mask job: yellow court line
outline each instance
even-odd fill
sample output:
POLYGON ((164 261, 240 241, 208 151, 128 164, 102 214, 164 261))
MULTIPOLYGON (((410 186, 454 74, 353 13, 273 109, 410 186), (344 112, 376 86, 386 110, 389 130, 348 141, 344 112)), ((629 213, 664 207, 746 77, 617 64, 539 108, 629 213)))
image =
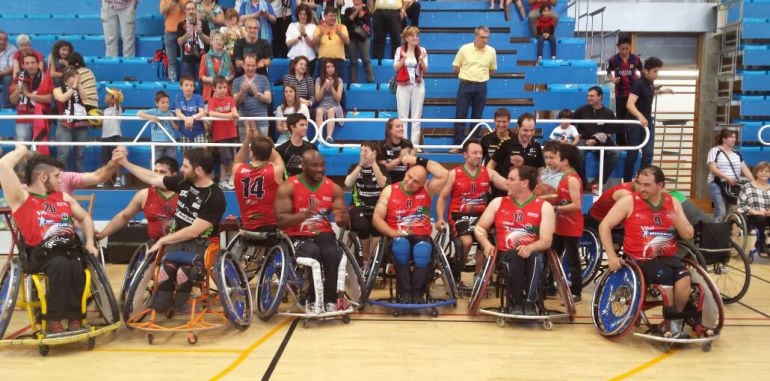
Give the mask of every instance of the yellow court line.
POLYGON ((281 330, 294 319, 290 317, 285 319, 275 327, 252 344, 246 349, 240 352, 240 356, 227 367, 211 378, 210 381, 215 381, 221 379, 241 364, 254 350, 273 336, 281 330))
POLYGON ((631 377, 661 362, 673 354, 675 350, 671 350, 670 352, 662 354, 645 363, 615 377, 608 379, 611 381, 618 381, 626 379, 631 377))
POLYGON ((139 353, 240 353, 243 351, 239 349, 202 349, 198 348, 182 349, 148 348, 98 348, 93 351, 96 352, 116 352, 139 353))

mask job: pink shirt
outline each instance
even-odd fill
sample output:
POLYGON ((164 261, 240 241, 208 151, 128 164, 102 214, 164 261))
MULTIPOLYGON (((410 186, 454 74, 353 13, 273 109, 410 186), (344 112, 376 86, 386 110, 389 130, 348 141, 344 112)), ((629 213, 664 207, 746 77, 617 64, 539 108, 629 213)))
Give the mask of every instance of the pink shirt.
POLYGON ((83 187, 84 176, 82 173, 72 172, 66 172, 62 171, 60 177, 60 191, 64 193, 68 194, 72 196, 75 189, 79 189, 83 187))

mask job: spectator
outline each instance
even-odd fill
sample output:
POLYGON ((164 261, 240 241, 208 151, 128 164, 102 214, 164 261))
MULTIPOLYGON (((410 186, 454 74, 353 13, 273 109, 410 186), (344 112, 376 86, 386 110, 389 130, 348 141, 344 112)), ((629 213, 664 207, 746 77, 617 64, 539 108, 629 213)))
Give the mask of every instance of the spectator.
POLYGON ((715 144, 709 151, 707 157, 709 172, 707 179, 709 192, 714 206, 714 222, 721 222, 727 213, 726 201, 722 194, 721 187, 728 185, 733 186, 738 184, 742 179, 741 175, 753 181, 754 179, 752 174, 746 165, 740 153, 735 149, 735 145, 738 139, 738 132, 726 129, 721 129, 715 138, 715 144))
POLYGON ((122 50, 124 57, 135 57, 135 38, 136 16, 137 0, 103 0, 101 10, 101 17, 106 48, 105 57, 118 57, 118 30, 120 30, 123 46, 122 50))
POLYGON ((421 7, 419 0, 410 0, 406 6, 406 16, 402 20, 402 29, 407 28, 407 21, 410 22, 408 26, 419 27, 419 19, 421 7))
MULTIPOLYGON (((615 146, 612 137, 612 133, 616 131, 618 125, 599 123, 578 123, 577 127, 580 135, 580 139, 579 146, 615 146)), ((615 119, 614 113, 602 104, 603 94, 602 88, 598 86, 593 86, 588 91, 587 98, 588 104, 582 106, 575 110, 573 114, 573 119, 588 120, 610 120, 615 119)), ((603 175, 602 182, 607 182, 619 159, 618 151, 606 150, 604 157, 603 175)), ((587 181, 586 174, 585 156, 592 153, 598 161, 599 155, 599 151, 591 150, 583 151, 582 162, 577 169, 581 177, 581 181, 585 184, 587 188, 599 182, 595 180, 590 183, 587 181)))
POLYGON ((542 148, 545 166, 539 177, 539 182, 545 184, 552 186, 556 190, 564 173, 562 172, 557 159, 557 155, 561 142, 557 140, 549 140, 544 143, 542 148))
POLYGON ((400 182, 404 178, 407 167, 402 160, 407 156, 414 156, 416 153, 411 142, 405 139, 405 127, 399 119, 391 118, 386 122, 386 127, 385 138, 378 153, 377 161, 386 169, 390 185, 400 182))
POLYGON ((194 2, 188 2, 184 8, 187 17, 177 25, 177 40, 182 50, 182 75, 191 77, 196 81, 199 73, 201 58, 209 48, 210 40, 210 31, 208 23, 198 20, 198 13, 194 2))
POLYGON ((317 25, 313 21, 313 15, 310 7, 306 4, 299 4, 295 12, 295 15, 298 21, 290 24, 286 32, 286 45, 290 48, 287 55, 292 61, 294 65, 298 57, 304 57, 307 68, 309 73, 313 73, 315 68, 315 60, 316 56, 314 48, 313 36, 317 25))
POLYGON ((267 76, 267 69, 271 63, 271 59, 273 55, 271 46, 269 40, 265 40, 259 37, 260 25, 259 21, 253 17, 245 20, 244 24, 246 29, 246 36, 242 39, 236 41, 232 58, 235 63, 236 69, 235 75, 240 77, 244 73, 243 69, 244 57, 250 54, 255 56, 257 60, 257 66, 256 73, 267 76))
MULTIPOLYGON (((487 83, 491 75, 495 73, 497 66, 496 53, 495 49, 488 45, 490 31, 486 26, 478 26, 474 32, 474 42, 463 45, 459 50, 452 64, 454 73, 458 73, 459 83, 456 106, 456 119, 466 119, 468 111, 471 108, 471 119, 481 119, 486 102, 487 90, 487 83)), ((466 126, 463 122, 455 124, 454 145, 461 145, 465 138, 465 130, 466 126)), ((455 148, 450 153, 459 153, 461 149, 455 148)), ((500 175, 507 176, 507 172, 500 175)))
MULTIPOLYGON (((182 94, 177 95, 174 104, 176 117, 183 120, 183 125, 180 129, 179 141, 183 143, 207 143, 206 129, 203 122, 200 119, 205 116, 206 111, 202 97, 198 94, 194 94, 195 86, 195 81, 193 77, 185 75, 180 78, 180 86, 182 90, 182 94)), ((182 147, 183 153, 192 147, 182 147)))
POLYGON ((68 60, 69 56, 73 51, 73 47, 71 43, 65 40, 57 40, 52 49, 51 53, 48 57, 48 66, 49 74, 51 77, 55 87, 61 86, 63 82, 62 77, 64 71, 69 65, 68 60))
MULTIPOLYGON (((506 177, 513 165, 515 155, 523 158, 523 164, 538 169, 538 175, 544 170, 545 164, 542 149, 539 143, 533 139, 535 132, 535 119, 533 115, 526 113, 519 116, 517 123, 518 127, 516 135, 512 138, 502 143, 495 153, 491 160, 487 164, 487 168, 496 170, 502 176, 506 177)), ((505 193, 493 189, 493 197, 498 197, 505 193)))
MULTIPOLYGON (((211 36, 211 49, 201 58, 200 63, 199 77, 203 87, 202 95, 205 102, 210 99, 214 90, 213 88, 214 80, 217 76, 222 76, 227 80, 228 84, 232 82, 233 78, 233 65, 230 56, 224 48, 225 41, 222 32, 214 31, 211 36)), ((232 92, 228 88, 228 93, 232 92)))
MULTIPOLYGON (((296 87, 288 83, 284 83, 283 102, 275 111, 275 116, 280 118, 297 113, 304 115, 308 120, 310 117, 310 113, 308 108, 302 101, 297 92, 296 87)), ((291 134, 290 133, 286 121, 279 121, 277 124, 277 128, 279 135, 276 144, 279 145, 289 140, 291 134)))
POLYGON ((86 67, 84 60, 81 54, 77 52, 72 52, 69 57, 69 65, 77 69, 80 79, 80 94, 83 98, 84 103, 87 111, 98 108, 99 104, 97 86, 97 82, 94 74, 90 69, 86 67))
MULTIPOLYGON (((425 85, 423 79, 423 74, 428 68, 428 57, 426 49, 419 45, 419 28, 410 26, 406 28, 402 34, 404 45, 396 50, 393 67, 396 72, 396 81, 398 85, 396 95, 398 113, 399 119, 420 119, 422 115, 423 104, 425 97, 425 85)), ((421 136, 420 127, 420 122, 411 122, 411 141, 413 145, 419 145, 421 136)))
MULTIPOLYGON (((625 35, 621 35, 618 40, 617 47, 618 53, 609 58, 608 62, 607 73, 609 78, 615 85, 615 101, 617 118, 623 120, 628 118, 628 114, 626 106, 632 83, 640 77, 640 71, 643 65, 640 57, 631 53, 631 38, 625 35)), ((627 145, 626 136, 626 128, 624 127, 618 130, 617 141, 619 145, 627 145)))
MULTIPOLYGON (((510 5, 514 0, 500 0, 499 5, 499 9, 503 10, 504 8, 505 14, 505 20, 510 22, 510 5)), ((516 5, 519 12, 520 20, 524 20, 526 18, 526 14, 523 5, 522 0, 515 0, 516 5)), ((495 0, 490 0, 490 4, 489 9, 494 11, 495 0)))
POLYGON ((37 57, 39 69, 41 72, 45 72, 45 63, 42 54, 32 49, 31 44, 31 40, 29 36, 25 34, 21 34, 17 36, 16 41, 18 49, 13 56, 13 78, 17 77, 19 73, 23 68, 23 57, 29 54, 33 54, 37 57))
MULTIPOLYGON (((78 118, 88 116, 84 100, 84 92, 80 86, 80 77, 76 68, 67 68, 62 77, 62 85, 53 89, 53 96, 58 103, 60 114, 69 117, 60 123, 56 131, 56 140, 59 142, 86 142, 88 139, 88 128, 90 124, 88 120, 78 118)), ((79 145, 73 147, 63 145, 57 147, 57 159, 68 167, 68 161, 71 151, 74 150, 74 172, 84 172, 83 163, 85 146, 79 145)))
MULTIPOLYGON (((547 5, 554 6, 557 4, 557 0, 529 0, 528 2, 530 6, 530 11, 528 15, 529 21, 530 32, 533 37, 538 37, 537 28, 537 19, 540 17, 541 13, 540 11, 543 6, 547 5)), ((554 22, 558 25, 558 13, 553 11, 552 15, 555 20, 554 22)))
POLYGON ((316 146, 306 141, 307 131, 308 127, 307 118, 301 114, 289 114, 286 123, 291 134, 290 139, 277 147, 276 150, 281 156, 284 162, 288 176, 293 176, 302 173, 303 153, 309 150, 317 150, 316 146))
POLYGON ((287 40, 286 34, 289 26, 292 22, 291 7, 291 0, 272 0, 271 4, 276 16, 276 20, 272 25, 273 39, 271 40, 275 57, 286 58, 288 53, 287 40))
MULTIPOLYGON (((107 107, 103 111, 103 116, 114 116, 112 117, 122 116, 123 110, 122 106, 123 98, 122 90, 115 88, 105 88, 106 94, 104 100, 107 107)), ((103 143, 110 142, 122 142, 121 120, 113 119, 107 119, 102 121, 102 129, 101 140, 103 143)), ((101 146, 100 158, 102 166, 109 164, 112 158, 112 154, 116 146, 101 146)), ((113 182, 113 187, 121 187, 124 185, 120 176, 119 167, 116 167, 114 172, 109 175, 113 182)), ((103 187, 104 183, 99 183, 103 187)))
POLYGON ((381 61, 384 57, 385 49, 386 35, 390 36, 391 50, 391 58, 395 55, 396 48, 401 45, 400 36, 402 25, 402 20, 406 18, 406 10, 409 4, 409 0, 378 0, 380 1, 371 0, 370 7, 374 9, 373 17, 374 29, 374 57, 381 61))
POLYGON ((770 179, 770 163, 764 161, 758 163, 753 170, 754 180, 743 186, 739 195, 737 212, 746 216, 749 226, 758 230, 755 249, 758 254, 766 257, 770 256, 770 251, 764 237, 764 233, 770 224, 770 184, 768 180, 770 179))
POLYGON ((302 56, 297 56, 292 61, 289 67, 289 72, 284 76, 283 81, 284 85, 290 85, 294 86, 297 94, 303 104, 309 108, 312 106, 315 101, 315 84, 313 79, 308 73, 313 72, 309 68, 310 63, 306 57, 302 56))
POLYGON ((318 73, 320 77, 324 73, 325 62, 333 62, 337 75, 341 76, 343 72, 343 64, 345 60, 345 47, 350 41, 347 29, 344 25, 337 23, 336 10, 330 7, 324 10, 324 19, 314 31, 313 39, 313 43, 318 49, 319 66, 318 73))
POLYGON ((198 13, 198 17, 201 22, 207 23, 210 31, 214 31, 225 24, 225 15, 221 6, 215 2, 217 0, 202 0, 196 4, 196 9, 198 13))
MULTIPOLYGON (((23 56, 21 60, 23 69, 14 78, 9 97, 10 102, 16 105, 17 115, 42 115, 47 114, 52 101, 53 83, 49 75, 45 74, 40 68, 39 54, 34 54, 30 52, 23 56)), ((48 121, 39 119, 26 119, 18 118, 16 122, 16 141, 48 141, 48 121)), ((48 146, 38 146, 37 151, 42 154, 49 155, 48 146)))
POLYGON ((551 52, 551 59, 556 59, 556 54, 557 48, 555 35, 556 19, 552 16, 551 7, 550 5, 546 4, 540 8, 540 15, 537 19, 536 23, 538 44, 537 47, 538 65, 542 62, 544 46, 544 41, 548 39, 551 52))
MULTIPOLYGON (((267 77, 257 72, 258 61, 256 56, 249 54, 244 57, 244 65, 243 63, 244 74, 233 81, 234 99, 242 117, 268 117, 268 108, 272 102, 272 97, 270 84, 267 77)), ((243 123, 247 129, 252 129, 257 128, 260 136, 268 136, 268 122, 265 120, 256 121, 252 120, 244 120, 243 123)))
MULTIPOLYGON (((556 140, 566 144, 577 145, 580 140, 580 135, 576 127, 567 121, 562 121, 559 126, 553 129, 549 137, 550 140, 556 140)), ((558 118, 567 120, 572 119, 572 111, 568 109, 563 109, 558 113, 558 118)))
POLYGON ((177 31, 178 25, 185 20, 185 7, 186 3, 192 0, 160 0, 160 11, 164 18, 164 45, 168 60, 168 76, 170 81, 177 81, 177 58, 179 55, 179 47, 177 31))
MULTIPOLYGON (((325 119, 339 119, 344 118, 341 102, 343 95, 344 83, 342 79, 338 77, 333 61, 325 61, 323 69, 316 82, 315 87, 316 100, 319 101, 315 111, 316 124, 320 127, 325 119)), ((327 130, 326 141, 333 144, 333 134, 336 122, 331 122, 327 124, 326 132, 327 130)))
MULTIPOLYGON (((632 84, 631 90, 626 106, 628 113, 638 119, 642 126, 632 125, 629 129, 627 135, 628 145, 635 146, 641 144, 644 137, 644 129, 649 130, 649 139, 646 145, 642 149, 641 167, 650 166, 652 161, 655 134, 654 133, 654 120, 652 116, 652 111, 653 101, 656 94, 674 94, 670 89, 664 89, 656 90, 654 84, 655 79, 658 77, 658 72, 663 65, 662 61, 655 57, 650 57, 644 63, 643 72, 643 76, 632 84)), ((627 182, 633 178, 635 162, 638 156, 638 150, 633 150, 628 153, 625 165, 624 176, 624 180, 627 182)))
MULTIPOLYGON (((171 142, 179 128, 176 121, 172 120, 160 120, 159 117, 174 117, 175 113, 170 108, 170 97, 163 91, 158 91, 155 95, 155 108, 147 110, 141 110, 137 112, 137 116, 154 122, 151 128, 151 141, 155 143, 171 142)), ((156 146, 154 150, 156 159, 166 156, 173 158, 177 158, 176 147, 172 146, 156 146)))
POLYGON ((0 108, 8 108, 12 107, 9 101, 10 87, 14 77, 14 70, 13 57, 17 49, 12 45, 8 44, 8 36, 6 32, 0 30, 0 80, 3 88, 2 97, 0 100, 0 108))
POLYGON ((350 77, 351 83, 358 83, 358 59, 360 58, 364 67, 367 82, 372 83, 375 79, 370 57, 371 16, 369 9, 363 2, 363 0, 353 0, 354 6, 349 8, 345 11, 343 23, 346 27, 350 36, 350 41, 347 46, 347 56, 350 61, 350 77))
POLYGON ((379 241, 380 234, 372 225, 373 212, 382 190, 387 185, 387 178, 384 174, 384 168, 376 160, 379 150, 379 145, 373 141, 366 141, 361 143, 360 158, 358 162, 351 165, 344 180, 345 187, 351 190, 352 195, 351 206, 349 210, 351 229, 361 241, 361 253, 363 257, 364 268, 368 268, 367 265, 373 252, 372 248, 376 246, 379 241))
MULTIPOLYGON (((214 82, 214 93, 207 106, 207 114, 211 117, 226 118, 231 120, 221 120, 213 121, 211 125, 213 142, 217 143, 240 143, 238 136, 237 124, 236 122, 239 116, 234 100, 229 94, 229 84, 226 78, 221 76, 216 76, 214 82)), ((230 190, 234 189, 232 174, 232 169, 234 153, 234 147, 217 147, 220 165, 220 187, 224 189, 230 190)))
POLYGON ((249 0, 242 3, 239 9, 239 13, 241 17, 241 22, 245 22, 245 20, 252 19, 258 20, 258 22, 261 27, 259 30, 259 39, 272 43, 273 37, 271 25, 276 22, 276 18, 274 10, 270 2, 263 0, 249 0))
POLYGON ((246 37, 246 32, 239 21, 239 16, 237 11, 233 9, 227 9, 225 12, 225 26, 220 28, 220 32, 224 34, 226 41, 225 48, 231 56, 234 54, 234 49, 236 41, 246 37))
POLYGON ((511 138, 510 121, 511 116, 509 110, 505 108, 498 108, 494 114, 494 121, 495 127, 494 131, 483 136, 481 142, 483 157, 483 163, 486 164, 495 154, 500 145, 511 138))

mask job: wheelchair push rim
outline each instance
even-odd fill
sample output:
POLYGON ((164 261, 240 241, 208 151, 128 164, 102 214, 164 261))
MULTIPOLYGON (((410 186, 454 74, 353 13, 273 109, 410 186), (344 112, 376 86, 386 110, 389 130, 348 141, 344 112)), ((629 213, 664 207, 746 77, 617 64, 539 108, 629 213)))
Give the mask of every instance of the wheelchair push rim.
POLYGON ((244 330, 250 326, 253 308, 251 291, 248 278, 239 263, 230 251, 222 251, 218 257, 215 270, 216 272, 215 281, 222 306, 227 317, 233 327, 239 330, 244 330))
POLYGON ((485 298, 489 282, 491 281, 495 266, 497 253, 495 251, 495 254, 486 258, 482 269, 481 276, 477 278, 474 282, 468 304, 468 309, 470 313, 474 315, 478 314, 481 302, 485 298))
POLYGON ((355 256, 354 253, 349 250, 349 248, 340 241, 338 241, 338 245, 342 251, 346 258, 345 285, 345 296, 349 302, 353 304, 354 309, 358 309, 365 304, 365 281, 355 256))
POLYGON ((118 301, 121 311, 125 305, 127 296, 129 290, 130 284, 143 261, 149 248, 148 244, 141 244, 136 249, 132 255, 127 266, 125 275, 122 282, 118 301))
POLYGON ((85 254, 85 263, 92 275, 92 279, 90 287, 90 299, 95 304, 101 315, 106 325, 110 325, 120 321, 119 307, 108 279, 100 262, 97 262, 96 258, 89 254, 85 254))
POLYGON ((578 249, 583 281, 582 284, 583 288, 589 285, 598 274, 600 265, 602 258, 603 250, 599 239, 598 234, 595 230, 588 228, 584 228, 583 233, 580 239, 578 249))
POLYGON ((134 328, 128 323, 141 321, 151 307, 152 294, 155 282, 154 278, 156 271, 156 261, 157 253, 152 253, 143 257, 139 264, 135 273, 128 283, 128 289, 126 293, 126 299, 122 307, 123 317, 129 329, 134 328))
POLYGON ((571 293, 566 275, 561 261, 555 251, 549 249, 544 253, 546 258, 548 268, 553 272, 553 277, 557 284, 557 291, 565 307, 566 311, 565 316, 571 321, 573 322, 576 311, 574 302, 571 293))
POLYGON ((274 316, 284 297, 287 291, 289 266, 288 257, 283 246, 284 242, 270 249, 264 260, 258 276, 258 285, 256 295, 256 306, 259 317, 264 321, 268 321, 274 316))
POLYGON ((18 257, 13 257, 8 259, 0 271, 0 339, 2 339, 9 324, 14 310, 21 283, 21 265, 18 257))
POLYGON ((597 284, 593 297, 591 311, 593 323, 602 336, 621 338, 630 332, 634 327, 637 320, 642 312, 645 294, 644 290, 645 286, 644 280, 641 276, 641 271, 634 262, 625 262, 619 271, 609 271, 605 273, 597 284))

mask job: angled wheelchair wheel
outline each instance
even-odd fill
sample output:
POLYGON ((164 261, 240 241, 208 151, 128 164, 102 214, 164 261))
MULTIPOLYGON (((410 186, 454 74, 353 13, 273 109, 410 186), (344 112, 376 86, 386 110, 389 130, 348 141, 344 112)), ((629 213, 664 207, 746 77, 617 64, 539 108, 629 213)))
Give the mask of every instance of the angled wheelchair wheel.
POLYGON ((603 254, 603 250, 601 244, 598 234, 594 229, 588 228, 583 228, 583 234, 580 239, 578 250, 583 280, 582 285, 584 288, 591 283, 598 273, 603 254))
POLYGON ((375 254, 369 261, 368 266, 363 270, 364 288, 364 294, 362 298, 364 301, 368 300, 371 293, 376 283, 377 277, 378 277, 382 266, 384 262, 387 249, 387 244, 388 246, 391 240, 383 238, 379 240, 375 254))
POLYGON ((366 294, 364 278, 356 260, 356 255, 350 251, 348 247, 341 242, 338 243, 346 258, 345 289, 346 297, 360 306, 363 306, 365 302, 364 295, 366 294))
POLYGON ((573 321, 576 311, 574 302, 572 298, 567 277, 562 264, 558 256, 555 251, 549 249, 546 251, 545 256, 546 265, 553 275, 553 277, 556 282, 557 290, 565 307, 567 312, 570 316, 570 321, 573 321))
POLYGON ((724 325, 724 309, 723 296, 715 283, 703 267, 702 267, 695 261, 690 258, 683 258, 682 261, 687 266, 690 271, 692 284, 699 284, 703 289, 704 295, 701 295, 703 302, 701 317, 701 323, 705 329, 712 329, 715 334, 719 334, 724 325))
POLYGON ((593 323, 602 336, 621 338, 632 330, 642 310, 645 296, 645 283, 641 271, 635 263, 629 262, 616 272, 609 271, 604 274, 597 284, 593 297, 591 311, 593 323))
POLYGON ((448 226, 443 230, 434 229, 435 231, 433 239, 433 243, 439 247, 445 255, 450 255, 454 249, 453 247, 451 232, 448 226))
POLYGON ((128 281, 128 285, 124 302, 122 306, 122 312, 124 321, 128 322, 134 315, 143 311, 151 307, 152 296, 154 285, 155 266, 156 252, 145 256, 140 260, 136 270, 128 281))
POLYGON ((222 251, 218 257, 215 267, 215 279, 219 296, 226 315, 231 324, 237 329, 244 330, 250 325, 253 312, 251 290, 249 284, 249 279, 241 267, 239 262, 230 251, 222 251))
POLYGON ((445 295, 439 297, 453 300, 457 300, 458 291, 454 276, 453 277, 451 266, 447 257, 436 243, 433 243, 433 249, 434 259, 437 263, 436 266, 436 270, 440 272, 439 277, 442 281, 445 288, 445 295))
POLYGON ((133 279, 139 267, 146 256, 146 253, 149 248, 147 244, 139 245, 132 255, 130 260, 127 266, 125 275, 122 283, 118 300, 121 309, 125 304, 130 281, 133 279))
POLYGON ((495 266, 496 254, 486 258, 479 277, 477 277, 472 287, 470 298, 469 297, 468 309, 473 315, 477 314, 481 304, 486 294, 487 288, 493 276, 495 266))
POLYGON ((2 339, 9 324, 14 310, 21 283, 21 265, 18 258, 14 256, 4 264, 0 271, 0 339, 2 339))
MULTIPOLYGON (((745 295, 749 288, 751 280, 751 267, 749 258, 743 249, 735 242, 731 240, 731 246, 728 253, 723 253, 715 254, 699 252, 696 257, 698 263, 708 274, 718 289, 724 304, 731 304, 737 302, 745 295)), ((692 250, 696 248, 692 247, 687 250, 692 250)))
POLYGON ((734 212, 726 216, 725 221, 731 223, 732 227, 731 239, 743 250, 746 250, 748 247, 748 241, 749 231, 747 222, 744 216, 738 213, 734 212))
POLYGON ((355 232, 348 230, 341 230, 338 236, 338 240, 341 246, 345 246, 352 255, 357 259, 358 263, 362 263, 363 254, 361 240, 355 232))
POLYGON ((259 317, 264 321, 268 321, 276 312, 281 303, 283 298, 287 291, 288 283, 289 266, 291 266, 290 260, 284 244, 281 243, 270 249, 264 260, 258 276, 258 285, 256 295, 256 306, 259 317))
POLYGON ((96 306, 99 311, 104 322, 108 325, 118 322, 120 320, 119 307, 114 295, 111 285, 100 262, 90 254, 85 254, 85 265, 91 273, 91 286, 90 290, 91 296, 91 300, 96 306))

